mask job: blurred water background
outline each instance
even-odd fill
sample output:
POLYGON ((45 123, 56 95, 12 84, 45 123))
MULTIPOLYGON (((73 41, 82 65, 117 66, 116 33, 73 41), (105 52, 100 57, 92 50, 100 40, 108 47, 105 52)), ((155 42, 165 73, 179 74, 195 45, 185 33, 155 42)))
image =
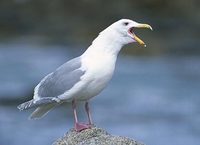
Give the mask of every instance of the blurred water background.
MULTIPOLYGON (((116 0, 82 0, 78 1, 64 0, 12 0, 14 1, 1 0, 0 3, 0 145, 21 145, 25 144, 34 145, 43 145, 50 144, 73 126, 73 117, 70 105, 65 104, 53 110, 43 119, 34 121, 27 119, 31 111, 19 112, 16 106, 24 101, 31 99, 34 88, 41 79, 46 75, 68 60, 83 53, 100 31, 115 21, 121 18, 129 18, 137 21, 151 24, 154 29, 153 33, 147 30, 136 30, 136 34, 142 38, 147 44, 147 48, 143 48, 136 44, 126 45, 119 56, 114 77, 106 89, 99 95, 91 100, 91 105, 94 121, 96 125, 104 128, 109 132, 113 134, 131 137, 141 141, 148 145, 182 145, 187 144, 198 145, 200 141, 200 48, 200 44, 199 40, 200 36, 200 1, 196 0, 176 0, 172 1, 164 0, 150 0, 136 1, 128 0, 124 1, 116 0)), ((85 121, 85 114, 82 110, 83 106, 80 103, 80 120, 85 121)))

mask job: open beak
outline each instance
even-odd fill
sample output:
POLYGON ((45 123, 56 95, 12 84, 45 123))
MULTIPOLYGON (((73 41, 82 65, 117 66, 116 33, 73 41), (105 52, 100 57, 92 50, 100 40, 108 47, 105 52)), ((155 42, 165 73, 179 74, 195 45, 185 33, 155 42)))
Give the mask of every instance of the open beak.
POLYGON ((139 23, 137 25, 129 29, 129 32, 135 41, 139 43, 139 44, 144 46, 145 48, 146 46, 144 42, 145 41, 142 41, 139 37, 135 35, 133 31, 135 27, 136 28, 147 28, 153 30, 151 26, 147 24, 143 24, 139 23))

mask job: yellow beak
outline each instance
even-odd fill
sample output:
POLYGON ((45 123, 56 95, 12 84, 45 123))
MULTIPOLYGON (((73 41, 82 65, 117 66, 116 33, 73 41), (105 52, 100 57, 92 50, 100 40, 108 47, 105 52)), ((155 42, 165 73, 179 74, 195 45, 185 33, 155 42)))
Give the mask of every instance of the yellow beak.
MULTIPOLYGON (((145 43, 143 42, 145 41, 143 41, 138 37, 134 34, 133 33, 133 37, 137 43, 138 42, 141 46, 142 44, 145 48, 146 47, 145 43)), ((147 28, 153 30, 151 26, 147 24, 142 24, 138 23, 138 25, 134 27, 137 28, 147 28)))

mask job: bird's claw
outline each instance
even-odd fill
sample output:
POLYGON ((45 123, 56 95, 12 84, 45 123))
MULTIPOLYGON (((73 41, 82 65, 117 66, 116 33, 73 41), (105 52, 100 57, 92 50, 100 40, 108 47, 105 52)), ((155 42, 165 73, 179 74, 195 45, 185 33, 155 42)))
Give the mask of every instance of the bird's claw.
POLYGON ((75 127, 74 127, 77 132, 81 132, 81 131, 86 129, 91 128, 91 125, 77 122, 76 124, 75 122, 75 127))

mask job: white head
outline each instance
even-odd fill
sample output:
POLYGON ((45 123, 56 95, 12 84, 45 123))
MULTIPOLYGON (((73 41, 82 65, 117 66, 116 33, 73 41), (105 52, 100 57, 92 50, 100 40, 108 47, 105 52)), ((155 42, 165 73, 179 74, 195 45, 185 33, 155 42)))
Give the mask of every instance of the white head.
POLYGON ((136 36, 134 32, 135 28, 148 28, 152 30, 152 27, 150 25, 146 24, 144 24, 138 23, 129 19, 122 19, 114 23, 101 32, 99 36, 100 38, 101 36, 103 37, 110 41, 112 43, 113 40, 116 43, 121 43, 122 45, 122 46, 130 43, 137 42, 142 45, 145 46, 146 46, 144 42, 138 37, 136 36))

